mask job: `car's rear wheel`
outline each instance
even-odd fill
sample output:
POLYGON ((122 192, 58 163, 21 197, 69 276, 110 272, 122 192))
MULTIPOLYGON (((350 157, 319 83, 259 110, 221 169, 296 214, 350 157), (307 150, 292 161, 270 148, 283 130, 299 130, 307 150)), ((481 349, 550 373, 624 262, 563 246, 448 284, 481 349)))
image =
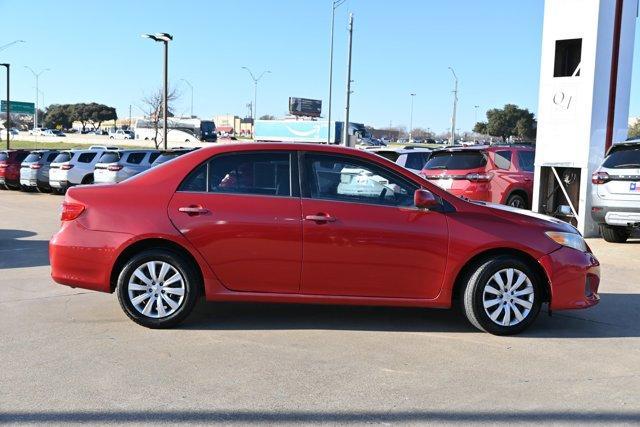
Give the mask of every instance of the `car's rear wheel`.
POLYGON ((166 249, 154 249, 135 254, 122 268, 119 274, 117 288, 118 300, 125 313, 135 322, 143 326, 151 328, 167 328, 172 327, 181 322, 192 310, 197 299, 199 286, 198 277, 189 261, 180 255, 166 249))
POLYGON ((86 185, 87 184, 93 184, 94 182, 94 175, 92 174, 88 174, 83 178, 81 183, 86 185))
POLYGON ((518 333, 527 328, 535 319, 539 313, 542 302, 542 283, 536 273, 524 262, 517 258, 505 255, 496 257, 481 263, 472 268, 466 278, 463 300, 463 308, 467 318, 477 328, 496 335, 510 335, 518 333))
POLYGON ((617 226, 601 225, 600 228, 601 234, 605 241, 615 243, 624 243, 630 237, 631 231, 626 227, 617 226))
POLYGON ((509 196, 506 205, 522 209, 527 209, 528 206, 526 201, 525 198, 518 194, 513 194, 509 196))

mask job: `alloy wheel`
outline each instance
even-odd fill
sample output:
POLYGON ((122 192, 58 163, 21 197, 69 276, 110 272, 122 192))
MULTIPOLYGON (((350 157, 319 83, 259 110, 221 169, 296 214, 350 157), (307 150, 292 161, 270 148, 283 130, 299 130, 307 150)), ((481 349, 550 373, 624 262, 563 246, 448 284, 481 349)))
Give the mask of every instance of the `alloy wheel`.
POLYGON ((534 288, 528 276, 523 272, 514 268, 507 268, 498 271, 488 279, 483 291, 482 300, 485 312, 494 323, 501 326, 513 326, 522 322, 530 314, 534 301, 534 288))
POLYGON ((134 271, 129 280, 127 288, 129 300, 138 312, 147 317, 154 318, 163 318, 171 315, 179 309, 183 302, 185 294, 185 282, 183 277, 175 267, 165 261, 149 261, 137 267, 134 271))

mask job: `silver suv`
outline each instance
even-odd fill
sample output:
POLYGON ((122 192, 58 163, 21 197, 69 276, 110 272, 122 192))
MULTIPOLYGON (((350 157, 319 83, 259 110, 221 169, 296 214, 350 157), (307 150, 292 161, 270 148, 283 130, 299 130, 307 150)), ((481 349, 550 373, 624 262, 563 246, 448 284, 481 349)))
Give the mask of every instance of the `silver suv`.
POLYGON ((144 171, 150 168, 152 163, 161 153, 157 150, 110 150, 104 152, 95 166, 94 175, 94 183, 117 183, 144 171))
POLYGON ((404 147, 406 148, 387 148, 370 150, 370 151, 388 159, 405 168, 417 174, 421 172, 431 154, 432 149, 424 148, 404 147))
POLYGON ((600 226, 601 234, 606 241, 621 243, 627 240, 634 228, 640 227, 640 140, 637 140, 614 144, 609 150, 601 166, 592 174, 592 208, 591 213, 592 217, 600 226))
POLYGON ((36 189, 39 191, 46 191, 50 190, 49 181, 49 170, 50 164, 58 154, 58 150, 35 150, 28 155, 21 164, 20 171, 20 184, 22 189, 26 191, 36 189))
POLYGON ((72 150, 60 152, 50 165, 49 178, 49 183, 54 192, 59 193, 65 192, 70 186, 82 184, 92 184, 94 180, 94 170, 95 166, 105 151, 104 149, 90 149, 88 150, 72 150))

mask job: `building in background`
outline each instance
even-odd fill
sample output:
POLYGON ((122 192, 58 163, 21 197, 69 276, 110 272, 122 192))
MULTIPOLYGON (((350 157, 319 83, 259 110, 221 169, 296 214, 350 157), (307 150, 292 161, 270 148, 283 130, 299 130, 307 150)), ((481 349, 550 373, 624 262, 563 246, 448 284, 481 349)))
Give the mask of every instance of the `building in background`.
POLYGON ((238 116, 227 114, 225 115, 217 115, 212 118, 216 124, 217 131, 222 134, 231 134, 239 136, 251 136, 253 128, 253 118, 241 118, 238 116))

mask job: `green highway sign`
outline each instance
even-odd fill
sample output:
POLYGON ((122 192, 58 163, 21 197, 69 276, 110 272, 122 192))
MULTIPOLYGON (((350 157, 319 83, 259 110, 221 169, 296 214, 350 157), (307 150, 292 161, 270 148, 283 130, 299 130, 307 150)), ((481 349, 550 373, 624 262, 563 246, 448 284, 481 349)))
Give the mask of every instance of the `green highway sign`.
MULTIPOLYGON (((10 107, 11 113, 18 114, 29 114, 33 115, 35 111, 35 103, 26 102, 10 101, 10 107)), ((7 103, 5 99, 0 102, 0 112, 7 112, 7 103)))

